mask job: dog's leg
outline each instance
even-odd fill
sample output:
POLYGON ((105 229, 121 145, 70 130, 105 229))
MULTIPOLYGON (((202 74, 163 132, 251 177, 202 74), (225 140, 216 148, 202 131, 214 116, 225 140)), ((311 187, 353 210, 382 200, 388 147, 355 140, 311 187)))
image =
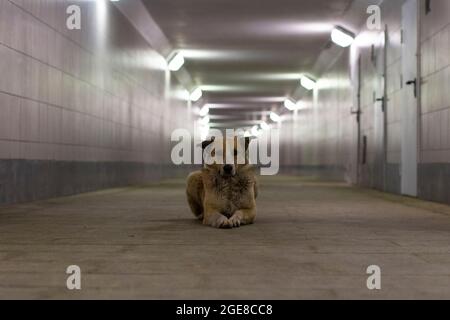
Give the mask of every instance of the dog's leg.
POLYGON ((202 175, 200 171, 190 174, 187 180, 187 187, 186 191, 189 207, 190 205, 191 210, 198 220, 203 220, 203 207, 202 200, 203 186, 202 175))
POLYGON ((241 225, 253 224, 256 218, 256 211, 255 207, 250 209, 241 209, 235 212, 231 218, 229 219, 230 223, 233 227, 238 227, 241 225))
POLYGON ((187 194, 188 199, 188 203, 192 211, 197 219, 202 220, 203 218, 203 209, 200 201, 198 201, 198 199, 194 197, 189 194, 187 194))
POLYGON ((203 224, 211 226, 215 228, 230 228, 233 226, 231 226, 228 218, 221 214, 215 211, 211 210, 207 210, 204 215, 203 224))

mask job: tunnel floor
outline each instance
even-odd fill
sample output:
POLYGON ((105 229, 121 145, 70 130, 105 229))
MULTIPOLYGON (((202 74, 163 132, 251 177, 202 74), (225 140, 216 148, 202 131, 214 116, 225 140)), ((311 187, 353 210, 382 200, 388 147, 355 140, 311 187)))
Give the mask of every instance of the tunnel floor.
POLYGON ((258 218, 256 224, 231 230, 218 230, 203 226, 193 219, 185 201, 183 180, 172 180, 149 186, 108 190, 70 197, 0 208, 0 298, 80 299, 88 298, 187 299, 263 299, 426 298, 450 298, 450 207, 347 186, 341 183, 323 182, 308 178, 272 177, 261 180, 261 195, 258 201, 258 218), (66 287, 66 267, 77 264, 81 269, 81 290, 70 291, 66 287), (377 264, 381 269, 381 290, 368 290, 366 268, 377 264))

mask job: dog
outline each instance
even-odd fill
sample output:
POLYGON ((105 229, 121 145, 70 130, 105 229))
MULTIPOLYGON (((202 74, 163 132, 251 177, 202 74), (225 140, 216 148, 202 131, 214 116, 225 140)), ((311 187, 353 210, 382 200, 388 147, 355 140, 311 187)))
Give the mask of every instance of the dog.
POLYGON ((187 179, 187 187, 186 191, 188 203, 195 217, 203 222, 203 224, 216 228, 235 228, 254 223, 256 216, 256 199, 258 195, 258 185, 253 166, 248 162, 248 151, 250 140, 236 137, 223 139, 215 139, 214 137, 209 140, 202 143, 203 151, 214 144, 215 148, 211 150, 211 155, 223 158, 223 161, 213 161, 209 164, 205 163, 202 170, 191 173, 187 179), (238 161, 239 152, 243 150, 245 157, 244 161, 238 161), (233 163, 228 163, 225 160, 227 153, 229 157, 234 159, 233 163), (215 149, 221 149, 219 152, 215 149), (222 154, 218 153, 223 150, 222 154))

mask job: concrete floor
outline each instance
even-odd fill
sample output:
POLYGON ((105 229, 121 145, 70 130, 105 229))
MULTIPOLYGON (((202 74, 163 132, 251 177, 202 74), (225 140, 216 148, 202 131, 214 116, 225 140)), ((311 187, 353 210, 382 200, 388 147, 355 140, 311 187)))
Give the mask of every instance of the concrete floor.
POLYGON ((170 181, 142 188, 117 189, 34 203, 0 208, 0 298, 76 298, 215 299, 278 299, 415 298, 450 298, 450 207, 349 187, 343 184, 321 182, 304 178, 274 177, 262 180, 258 222, 254 225, 232 230, 217 230, 203 226, 192 218, 185 201, 183 181, 170 181), (375 264, 382 268, 382 291, 369 291, 366 287, 366 267, 375 264), (82 291, 66 290, 66 267, 75 264, 82 268, 82 291))

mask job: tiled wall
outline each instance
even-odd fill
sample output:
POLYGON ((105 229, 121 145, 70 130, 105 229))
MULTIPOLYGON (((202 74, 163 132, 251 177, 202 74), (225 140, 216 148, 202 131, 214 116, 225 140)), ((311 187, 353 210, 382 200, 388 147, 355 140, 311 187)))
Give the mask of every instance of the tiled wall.
MULTIPOLYGON (((375 127, 378 106, 374 101, 375 83, 377 79, 376 66, 372 59, 372 44, 376 43, 378 31, 362 30, 351 50, 350 64, 345 58, 339 59, 331 70, 322 76, 314 97, 304 97, 306 101, 312 103, 312 109, 301 111, 297 117, 288 121, 282 132, 283 142, 282 154, 287 158, 294 153, 293 160, 285 161, 285 166, 296 166, 302 168, 314 168, 327 178, 337 177, 333 168, 341 168, 344 173, 341 178, 352 177, 351 181, 361 185, 400 194, 401 155, 402 101, 404 86, 402 76, 402 58, 401 25, 403 0, 389 0, 382 3, 382 28, 386 28, 386 71, 384 79, 386 83, 386 139, 385 168, 379 171, 376 167, 383 161, 376 157, 379 153, 375 127), (361 136, 367 136, 367 163, 363 165, 361 161, 361 144, 359 149, 360 163, 356 180, 352 172, 355 168, 354 156, 348 156, 355 150, 358 134, 348 114, 349 106, 356 108, 358 99, 358 61, 361 57, 361 93, 360 97, 361 113, 361 136), (351 74, 353 102, 348 97, 348 89, 343 92, 341 83, 348 79, 347 74, 351 74), (341 80, 335 83, 327 90, 320 89, 320 82, 335 78, 338 73, 341 80), (384 178, 379 180, 381 174, 384 178)), ((431 0, 431 12, 425 13, 426 1, 420 0, 420 31, 421 101, 420 105, 419 130, 420 141, 419 148, 418 180, 419 198, 441 202, 450 203, 450 5, 450 0, 431 0)))
POLYGON ((176 100, 174 92, 181 89, 165 70, 162 58, 149 46, 109 1, 102 8, 94 1, 36 0, 0 0, 0 203, 11 203, 91 190, 103 187, 152 181, 171 171, 163 168, 170 167, 170 134, 173 128, 186 127, 190 116, 186 101, 176 100), (69 30, 66 26, 66 8, 73 3, 81 7, 81 30, 69 30))
POLYGON ((285 170, 289 169, 330 178, 351 180, 352 167, 354 163, 352 149, 355 145, 352 138, 355 125, 355 118, 351 115, 352 103, 352 92, 348 67, 349 54, 345 52, 318 81, 317 88, 302 99, 302 107, 282 124, 281 139, 281 163, 285 170))
POLYGON ((314 172, 328 178, 340 177, 340 179, 370 187, 376 187, 394 192, 399 192, 400 133, 401 67, 401 45, 400 40, 402 0, 393 0, 382 3, 382 25, 380 30, 372 31, 362 29, 351 51, 344 51, 341 57, 335 61, 329 70, 320 76, 315 92, 303 98, 306 107, 284 125, 282 133, 283 141, 282 155, 286 158, 285 166, 296 166, 304 169, 313 168, 314 172), (374 101, 374 82, 377 76, 376 64, 372 59, 372 45, 377 46, 382 30, 387 27, 386 58, 387 71, 385 80, 387 89, 386 106, 387 139, 386 158, 386 182, 379 180, 379 173, 383 169, 377 170, 380 143, 376 137, 375 118, 383 114, 378 112, 382 106, 374 101), (358 111, 358 82, 361 87, 359 101, 361 109, 361 140, 358 151, 358 135, 357 116, 353 112, 358 111), (366 163, 362 164, 362 136, 367 136, 367 146, 366 163), (359 57, 361 61, 361 73, 358 72, 359 57), (289 157, 288 152, 297 156, 289 157))
POLYGON ((421 40, 422 90, 421 113, 421 158, 419 168, 419 195, 425 199, 450 202, 450 92, 449 88, 450 82, 450 1, 442 0, 432 0, 430 13, 425 13, 425 1, 421 1, 421 19, 422 25, 421 40))

